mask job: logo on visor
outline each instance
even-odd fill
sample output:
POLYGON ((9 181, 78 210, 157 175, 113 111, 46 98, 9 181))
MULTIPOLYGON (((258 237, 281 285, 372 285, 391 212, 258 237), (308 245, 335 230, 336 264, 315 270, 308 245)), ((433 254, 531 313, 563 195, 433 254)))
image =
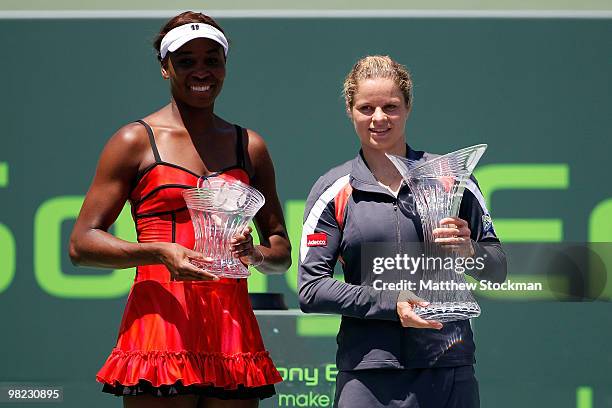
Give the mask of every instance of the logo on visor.
POLYGON ((307 235, 307 247, 317 247, 326 246, 327 244, 327 235, 324 233, 313 233, 315 234, 311 234, 307 235))
POLYGON ((192 26, 191 24, 191 29, 194 30, 199 30, 199 25, 197 24, 193 24, 192 26))

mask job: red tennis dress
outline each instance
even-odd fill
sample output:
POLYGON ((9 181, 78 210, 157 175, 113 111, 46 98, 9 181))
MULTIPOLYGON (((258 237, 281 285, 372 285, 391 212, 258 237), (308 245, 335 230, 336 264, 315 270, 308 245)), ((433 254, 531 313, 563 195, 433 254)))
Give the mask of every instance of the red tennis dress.
MULTIPOLYGON (((139 266, 127 302, 120 328, 116 346, 97 375, 97 381, 113 387, 129 387, 145 382, 154 387, 172 385, 213 387, 231 390, 268 386, 282 380, 264 346, 248 295, 246 279, 233 279, 223 278, 219 281, 174 281, 164 264, 139 266)), ((194 248, 194 233, 189 213, 181 194, 185 189, 195 187, 199 176, 183 167, 161 161, 152 130, 146 123, 139 121, 147 128, 156 162, 141 174, 129 197, 136 226, 138 242, 176 242, 188 248, 194 248)), ((248 173, 244 170, 241 129, 237 127, 237 139, 238 165, 214 175, 249 183, 248 173)))

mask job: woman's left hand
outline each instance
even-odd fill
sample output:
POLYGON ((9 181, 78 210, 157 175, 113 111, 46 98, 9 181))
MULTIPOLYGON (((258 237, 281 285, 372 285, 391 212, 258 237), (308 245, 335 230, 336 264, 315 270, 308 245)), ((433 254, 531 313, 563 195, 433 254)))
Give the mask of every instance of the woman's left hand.
POLYGON ((457 217, 450 217, 440 220, 440 227, 434 229, 433 232, 434 242, 447 246, 458 249, 460 255, 470 257, 474 255, 474 249, 471 240, 471 233, 468 222, 457 217))
POLYGON ((253 244, 252 229, 251 227, 246 227, 242 232, 234 236, 230 242, 232 254, 235 258, 239 258, 246 266, 251 265, 258 266, 263 263, 264 257, 261 251, 253 244))

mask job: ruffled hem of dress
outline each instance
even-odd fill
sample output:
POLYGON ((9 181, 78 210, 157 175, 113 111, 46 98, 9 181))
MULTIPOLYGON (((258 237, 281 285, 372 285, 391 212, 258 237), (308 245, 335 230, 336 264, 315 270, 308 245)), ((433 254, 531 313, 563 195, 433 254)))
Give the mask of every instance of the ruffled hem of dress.
POLYGON ((190 351, 126 351, 114 349, 104 365, 97 375, 97 381, 115 386, 119 385, 128 386, 136 385, 142 380, 148 381, 155 387, 173 384, 179 382, 186 386, 194 385, 211 386, 232 390, 240 386, 249 387, 258 387, 281 382, 282 378, 276 369, 267 351, 230 354, 218 353, 202 353, 190 351))

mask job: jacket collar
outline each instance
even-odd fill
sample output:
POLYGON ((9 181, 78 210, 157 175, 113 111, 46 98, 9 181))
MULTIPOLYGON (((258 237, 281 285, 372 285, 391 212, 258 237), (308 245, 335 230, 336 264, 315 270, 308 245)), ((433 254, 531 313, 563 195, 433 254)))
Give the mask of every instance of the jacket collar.
MULTIPOLYGON (((359 153, 355 159, 353 159, 352 167, 350 175, 350 184, 355 189, 370 192, 381 193, 393 197, 393 196, 388 190, 381 186, 379 184, 370 170, 366 161, 363 155, 363 151, 360 149, 359 153)), ((409 145, 406 145, 406 158, 413 160, 419 160, 423 159, 424 153, 423 151, 416 151, 411 149, 409 145)))

